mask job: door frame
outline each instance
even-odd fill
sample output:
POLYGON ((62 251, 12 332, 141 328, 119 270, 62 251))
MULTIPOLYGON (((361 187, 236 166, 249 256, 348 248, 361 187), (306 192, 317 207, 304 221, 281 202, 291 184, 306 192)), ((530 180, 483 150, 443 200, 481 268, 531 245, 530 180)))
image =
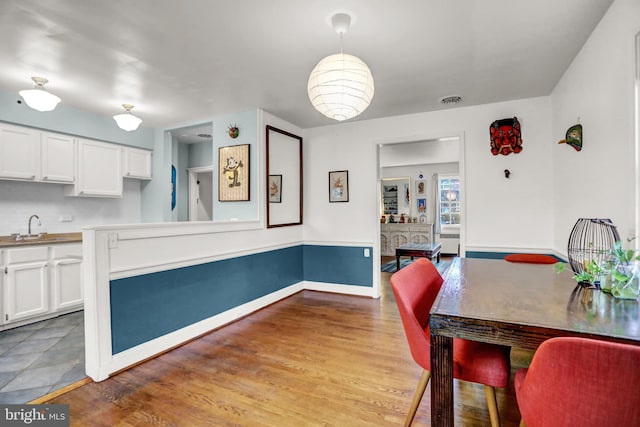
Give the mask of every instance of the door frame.
POLYGON ((197 221, 197 205, 198 197, 197 174, 209 172, 213 174, 213 166, 204 166, 202 167, 193 167, 187 169, 188 173, 188 192, 189 196, 188 205, 188 215, 189 221, 197 221))

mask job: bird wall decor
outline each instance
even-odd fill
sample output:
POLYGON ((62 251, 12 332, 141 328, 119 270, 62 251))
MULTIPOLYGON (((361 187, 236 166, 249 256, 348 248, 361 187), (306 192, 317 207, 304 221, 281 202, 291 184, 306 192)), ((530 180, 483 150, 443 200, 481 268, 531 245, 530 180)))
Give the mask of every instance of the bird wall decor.
POLYGON ((566 132, 565 138, 557 143, 561 144, 565 143, 573 148, 577 151, 581 151, 583 142, 583 130, 581 124, 577 124, 570 127, 566 132))

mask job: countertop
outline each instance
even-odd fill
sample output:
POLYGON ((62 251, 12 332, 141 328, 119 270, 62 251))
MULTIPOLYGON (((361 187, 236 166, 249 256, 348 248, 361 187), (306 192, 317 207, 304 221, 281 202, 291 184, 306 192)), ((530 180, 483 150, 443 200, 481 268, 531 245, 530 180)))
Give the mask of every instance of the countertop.
POLYGON ((37 240, 22 240, 16 241, 14 236, 0 236, 0 248, 7 248, 27 246, 38 245, 47 245, 69 243, 82 243, 82 232, 77 232, 75 233, 49 233, 37 240))

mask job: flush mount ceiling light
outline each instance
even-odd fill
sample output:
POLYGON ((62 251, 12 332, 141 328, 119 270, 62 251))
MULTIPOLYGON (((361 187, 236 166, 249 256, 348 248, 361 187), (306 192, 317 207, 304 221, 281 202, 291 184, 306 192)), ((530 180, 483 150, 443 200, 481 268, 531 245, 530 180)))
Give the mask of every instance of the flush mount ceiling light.
POLYGON ((126 112, 120 114, 114 115, 113 118, 116 122, 118 126, 122 129, 126 131, 131 131, 136 130, 142 121, 141 119, 131 113, 131 109, 135 107, 130 104, 122 104, 126 112))
POLYGON ((342 52, 342 36, 350 26, 351 16, 344 13, 338 13, 331 18, 333 28, 340 35, 341 45, 341 50, 339 54, 330 55, 322 59, 311 72, 308 82, 308 96, 313 106, 325 116, 340 121, 352 118, 360 114, 369 106, 374 94, 374 83, 372 74, 367 64, 357 57, 342 52))
POLYGON ((24 100, 28 106, 38 111, 44 112, 53 110, 61 100, 60 98, 45 90, 44 86, 48 81, 47 79, 40 77, 33 77, 31 78, 36 84, 35 88, 23 90, 19 91, 19 94, 24 100))

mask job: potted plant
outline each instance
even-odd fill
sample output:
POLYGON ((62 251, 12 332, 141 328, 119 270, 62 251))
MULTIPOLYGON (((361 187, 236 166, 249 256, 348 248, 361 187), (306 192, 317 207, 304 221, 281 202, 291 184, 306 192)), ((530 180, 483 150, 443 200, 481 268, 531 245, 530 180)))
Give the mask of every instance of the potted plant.
MULTIPOLYGON (((600 279, 606 270, 595 260, 591 260, 584 264, 584 269, 580 272, 573 275, 573 279, 577 281, 581 285, 585 287, 594 287, 599 288, 600 279)), ((566 269, 567 263, 565 262, 558 262, 553 265, 554 270, 559 274, 566 269)))
MULTIPOLYGON (((640 257, 635 249, 624 249, 620 241, 616 241, 609 253, 616 261, 616 265, 612 272, 612 276, 613 282, 611 292, 614 297, 625 299, 637 299, 640 292, 640 273, 638 270, 638 266, 636 261, 640 261, 640 257)), ((629 242, 634 239, 628 239, 629 242)))

